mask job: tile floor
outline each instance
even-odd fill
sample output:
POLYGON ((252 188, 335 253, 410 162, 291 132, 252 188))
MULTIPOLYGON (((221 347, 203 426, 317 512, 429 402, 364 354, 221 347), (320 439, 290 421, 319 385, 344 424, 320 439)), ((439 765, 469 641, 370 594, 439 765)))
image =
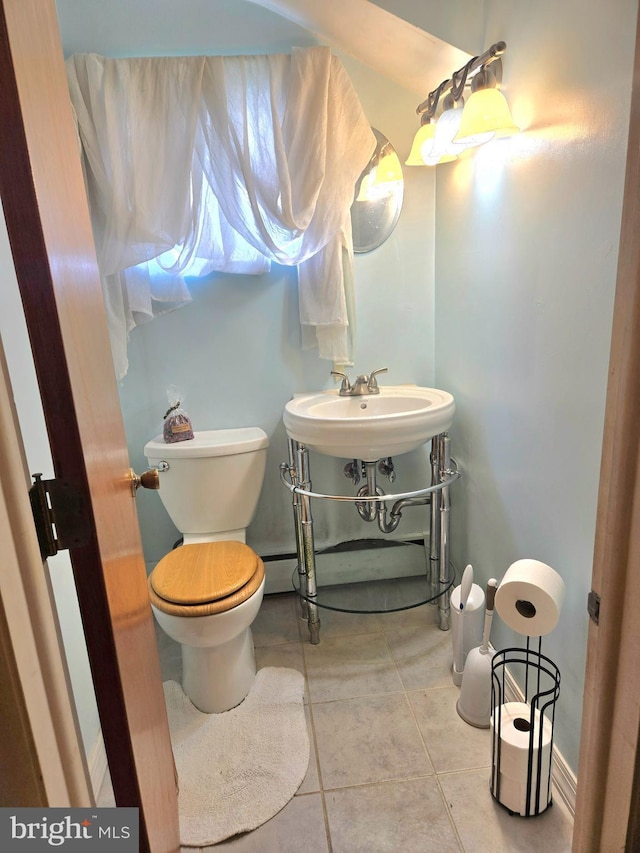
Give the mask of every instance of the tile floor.
MULTIPOLYGON (((306 709, 312 748, 307 776, 294 798, 273 819, 252 832, 204 849, 237 853, 415 853, 462 851, 466 853, 515 853, 571 851, 572 819, 559 797, 538 817, 527 819, 511 815, 493 800, 488 789, 491 759, 489 732, 466 725, 455 712, 458 689, 450 681, 451 637, 436 626, 437 611, 433 604, 385 615, 355 615, 322 609, 321 644, 309 645, 306 624, 299 619, 296 595, 267 595, 253 629, 258 667, 285 666, 300 670, 306 677, 306 709)), ((164 679, 180 680, 180 648, 160 632, 158 636, 164 679)))

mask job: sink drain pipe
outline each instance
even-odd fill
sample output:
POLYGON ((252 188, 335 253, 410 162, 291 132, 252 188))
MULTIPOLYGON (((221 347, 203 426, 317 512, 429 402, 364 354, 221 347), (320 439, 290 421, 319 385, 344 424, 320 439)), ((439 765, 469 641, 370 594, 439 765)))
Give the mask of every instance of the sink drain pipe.
MULTIPOLYGON (((381 532, 388 533, 395 531, 399 524, 402 514, 402 509, 407 506, 429 505, 431 501, 431 494, 397 500, 387 515, 387 506, 385 501, 366 500, 356 502, 356 508, 361 518, 368 523, 377 520, 378 526, 381 532)), ((360 498, 370 498, 374 495, 382 496, 386 493, 377 485, 376 462, 363 462, 363 467, 366 478, 366 484, 361 487, 356 495, 360 498)), ((388 460, 385 471, 393 472, 392 460, 388 460)))
POLYGON ((408 498, 397 501, 392 507, 387 520, 386 505, 381 502, 377 502, 378 507, 377 512, 378 526, 382 533, 391 533, 398 527, 402 514, 401 510, 407 506, 414 506, 429 505, 431 502, 431 496, 427 495, 422 497, 408 498))

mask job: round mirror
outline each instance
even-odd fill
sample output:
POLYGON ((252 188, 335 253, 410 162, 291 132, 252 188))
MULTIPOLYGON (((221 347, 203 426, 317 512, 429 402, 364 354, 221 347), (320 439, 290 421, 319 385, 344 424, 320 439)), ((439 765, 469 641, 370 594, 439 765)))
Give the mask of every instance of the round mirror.
POLYGON ((355 198, 351 208, 351 216, 354 252, 359 253, 369 252, 381 245, 391 234, 399 218, 403 199, 403 179, 401 163, 393 147, 387 138, 376 129, 372 128, 377 140, 377 145, 373 155, 356 183, 355 198))

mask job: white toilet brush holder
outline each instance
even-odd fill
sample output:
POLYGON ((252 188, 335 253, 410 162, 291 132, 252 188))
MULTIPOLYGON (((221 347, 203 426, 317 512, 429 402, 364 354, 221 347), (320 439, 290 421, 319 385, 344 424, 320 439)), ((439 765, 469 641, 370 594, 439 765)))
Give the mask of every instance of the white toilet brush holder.
POLYGON ((488 582, 486 592, 486 604, 482 642, 480 646, 472 649, 467 656, 463 674, 460 695, 457 704, 457 712, 463 720, 473 726, 480 728, 489 728, 491 712, 491 664, 493 653, 489 646, 489 639, 493 614, 495 595, 497 587, 497 580, 492 578, 488 582))
POLYGON ((481 644, 484 618, 485 600, 485 593, 478 584, 472 583, 463 608, 460 607, 461 602, 462 584, 454 588, 451 597, 451 629, 453 660, 452 673, 453 683, 460 687, 462 680, 465 660, 470 650, 481 644))

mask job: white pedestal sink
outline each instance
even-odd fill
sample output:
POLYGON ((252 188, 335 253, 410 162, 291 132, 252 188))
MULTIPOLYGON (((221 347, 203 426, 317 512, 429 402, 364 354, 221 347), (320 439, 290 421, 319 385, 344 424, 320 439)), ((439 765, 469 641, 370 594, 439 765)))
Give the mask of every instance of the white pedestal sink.
POLYGON ((338 390, 329 390, 296 396, 285 405, 283 420, 288 436, 316 452, 335 457, 371 461, 408 452, 417 448, 435 436, 448 430, 453 419, 455 404, 453 396, 442 390, 412 385, 380 386, 380 393, 351 396, 339 396, 338 390))

